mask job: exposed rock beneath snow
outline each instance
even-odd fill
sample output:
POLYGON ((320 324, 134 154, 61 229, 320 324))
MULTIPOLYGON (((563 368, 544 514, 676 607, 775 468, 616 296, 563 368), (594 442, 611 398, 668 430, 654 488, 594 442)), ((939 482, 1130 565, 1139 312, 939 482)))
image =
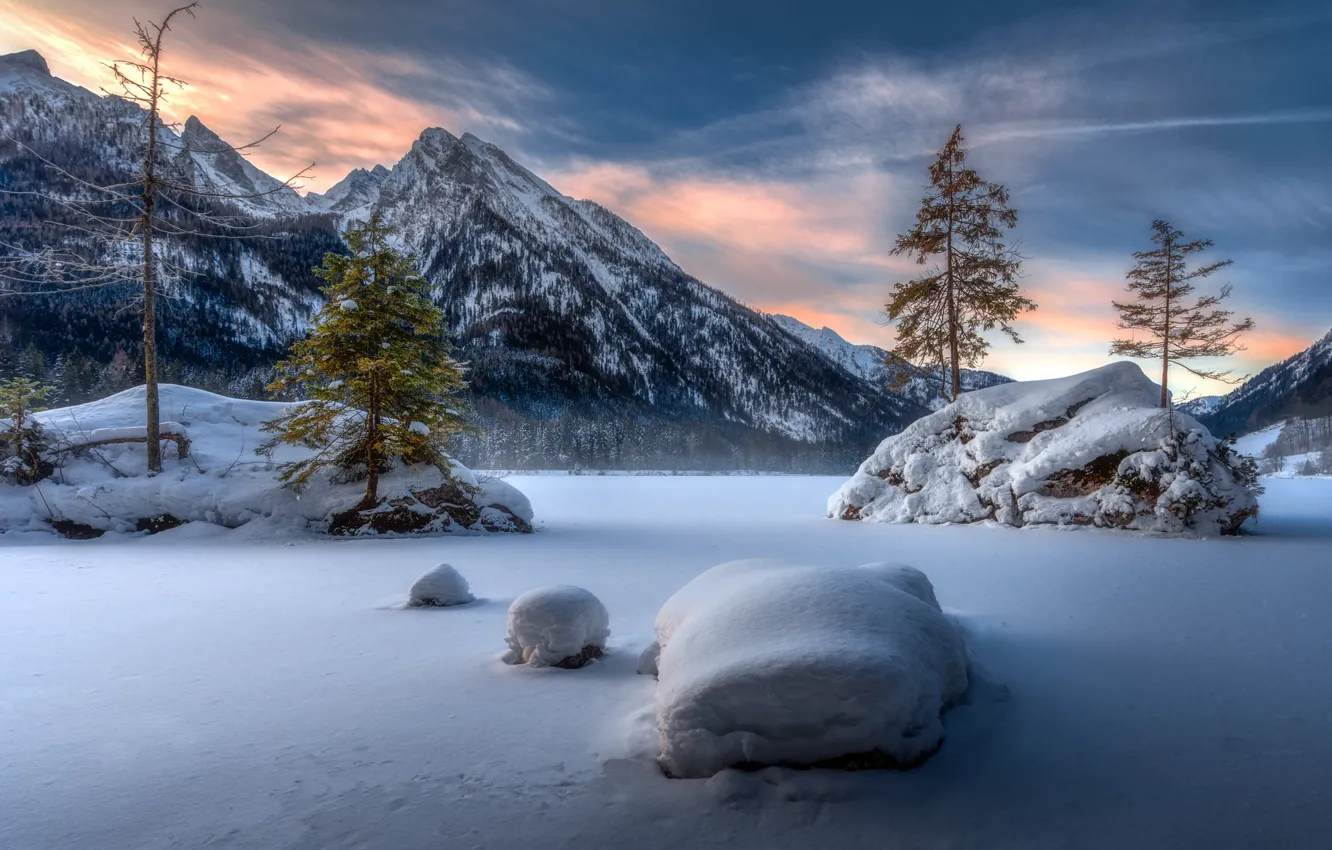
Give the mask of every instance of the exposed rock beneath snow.
POLYGON ((386 492, 382 488, 380 503, 373 508, 361 510, 351 509, 334 514, 330 519, 327 530, 330 534, 346 536, 445 532, 460 529, 483 529, 487 531, 529 533, 533 530, 529 521, 501 501, 488 502, 484 489, 438 474, 430 486, 421 486, 421 476, 416 476, 412 484, 386 492))
POLYGON ((527 591, 514 600, 509 609, 507 642, 510 650, 504 657, 506 663, 542 667, 548 666, 575 669, 602 655, 609 635, 609 615, 603 604, 589 591, 575 586, 557 585, 527 591))
POLYGON ((935 752, 943 740, 942 712, 961 698, 968 684, 965 647, 955 627, 940 613, 930 582, 917 569, 880 564, 851 568, 806 567, 767 559, 723 563, 697 577, 668 600, 656 618, 657 652, 644 654, 639 671, 659 673, 656 710, 663 768, 673 777, 707 777, 729 767, 812 766, 854 769, 915 766, 935 752))
POLYGON ((1160 391, 1133 363, 1117 363, 1067 378, 1007 384, 975 391, 884 441, 853 477, 829 500, 828 515, 842 519, 890 522, 961 523, 991 520, 1015 526, 1044 523, 1136 529, 1168 533, 1235 534, 1246 519, 1257 514, 1257 491, 1252 467, 1187 414, 1175 411, 1172 437, 1169 416, 1156 406, 1160 391))
POLYGON ((466 580, 451 564, 442 563, 421 576, 413 585, 410 591, 408 605, 412 607, 450 607, 465 604, 475 600, 466 580))

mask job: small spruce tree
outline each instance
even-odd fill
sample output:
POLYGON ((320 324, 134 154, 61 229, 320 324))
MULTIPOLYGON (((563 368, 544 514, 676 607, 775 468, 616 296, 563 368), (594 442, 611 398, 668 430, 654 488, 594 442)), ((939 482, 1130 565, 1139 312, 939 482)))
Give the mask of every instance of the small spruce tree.
POLYGON ((51 390, 29 378, 11 378, 0 383, 0 476, 21 485, 33 484, 50 476, 55 469, 50 457, 44 429, 32 415, 51 390))
POLYGON ((1015 343, 1023 342, 1011 323, 1020 312, 1035 309, 1035 303, 1022 295, 1016 283, 1022 259, 1004 240, 1005 231, 1016 226, 1017 212, 1009 207, 1006 187, 982 180, 975 170, 968 168, 959 124, 929 170, 931 184, 911 229, 898 236, 892 254, 913 256, 919 265, 932 264, 927 273, 910 281, 896 284, 886 310, 889 321, 896 322, 897 341, 892 354, 926 368, 937 367, 944 373, 945 397, 954 400, 962 391, 961 370, 964 365, 979 365, 991 345, 981 334, 997 328, 1015 343))
POLYGON ((1217 294, 1201 296, 1191 303, 1185 301, 1195 288, 1195 282, 1231 264, 1230 260, 1220 261, 1189 270, 1188 258, 1213 246, 1210 240, 1184 241, 1184 234, 1159 218, 1152 225, 1152 241, 1160 247, 1132 255, 1138 261, 1128 275, 1127 291, 1135 298, 1129 302, 1112 302, 1120 315, 1117 325, 1121 329, 1144 332, 1145 337, 1112 340, 1110 353, 1114 355, 1161 360, 1160 408, 1169 408, 1169 368, 1172 363, 1202 378, 1235 383, 1228 372, 1193 367, 1184 362, 1196 358, 1225 356, 1244 350, 1237 337, 1255 326, 1253 320, 1231 321, 1233 311, 1218 309, 1217 305, 1231 295, 1232 287, 1225 284, 1217 294))
POLYGON ((272 393, 309 399, 262 427, 274 436, 258 450, 269 455, 279 442, 315 449, 313 457, 284 465, 283 482, 299 492, 319 470, 332 469, 337 481, 366 480, 365 495, 355 509, 364 511, 377 505, 379 476, 397 461, 437 465, 447 475, 443 449, 448 438, 467 427, 460 395, 466 385, 462 368, 452 357, 443 311, 430 300, 428 283, 416 271, 414 261, 391 247, 392 232, 377 215, 343 234, 350 255, 328 254, 316 273, 324 282, 325 305, 316 314, 310 335, 293 345, 288 359, 277 365, 278 379, 268 387, 272 393))

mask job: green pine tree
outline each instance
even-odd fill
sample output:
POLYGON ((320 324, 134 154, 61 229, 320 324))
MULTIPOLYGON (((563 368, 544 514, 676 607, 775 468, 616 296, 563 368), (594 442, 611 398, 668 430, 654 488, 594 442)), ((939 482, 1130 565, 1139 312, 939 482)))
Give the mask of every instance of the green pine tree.
POLYGON ((328 254, 316 273, 324 282, 325 304, 316 315, 310 335, 293 345, 289 359, 277 365, 279 378, 269 386, 270 392, 309 399, 262 427, 274 436, 258 450, 269 455, 279 442, 315 449, 313 457, 285 465, 281 476, 286 485, 300 491, 319 470, 331 469, 341 481, 366 479, 365 495, 355 509, 364 510, 377 505, 379 476, 398 460, 413 464, 433 464, 449 475, 443 452, 447 439, 467 427, 461 394, 467 385, 462 368, 452 357, 443 311, 430 300, 428 283, 416 272, 414 260, 391 248, 392 230, 376 215, 342 235, 351 255, 328 254))
POLYGON ((997 328, 1017 343, 1023 342, 1011 324, 1019 312, 1035 309, 1035 303, 1021 294, 1016 283, 1022 259, 1004 240, 1004 231, 1015 227, 1018 214, 1008 206, 1008 191, 1004 186, 982 180, 975 170, 968 168, 959 124, 929 170, 931 183, 912 228, 898 237, 892 254, 913 256, 919 265, 932 264, 927 273, 910 281, 896 284, 886 310, 889 320, 897 323, 893 356, 927 368, 940 367, 953 400, 960 394, 962 365, 979 365, 991 345, 981 334, 997 328))
POLYGON ((27 378, 12 378, 0 382, 0 477, 7 478, 21 485, 33 484, 50 476, 55 469, 50 459, 45 430, 33 416, 51 389, 27 378))

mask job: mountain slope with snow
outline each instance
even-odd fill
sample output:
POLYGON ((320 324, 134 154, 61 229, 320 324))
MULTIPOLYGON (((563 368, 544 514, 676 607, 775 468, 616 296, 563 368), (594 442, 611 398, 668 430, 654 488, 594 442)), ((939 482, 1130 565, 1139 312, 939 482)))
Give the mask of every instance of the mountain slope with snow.
POLYGON ((1195 413, 1198 419, 1218 434, 1249 433, 1289 418, 1322 416, 1332 414, 1332 330, 1325 336, 1300 353, 1265 369, 1234 391, 1222 397, 1208 410, 1195 413))
MULTIPOLYGON (((882 391, 886 391, 897 377, 896 369, 888 367, 889 352, 877 346, 851 343, 842 338, 837 332, 827 327, 816 329, 790 316, 775 314, 770 317, 779 327, 817 349, 832 361, 882 391)), ((905 385, 893 393, 910 399, 919 405, 935 411, 948 403, 942 394, 939 370, 925 370, 904 362, 901 367, 910 372, 905 385)), ((1010 382, 1010 378, 989 371, 962 369, 963 392, 967 392, 1010 382)))

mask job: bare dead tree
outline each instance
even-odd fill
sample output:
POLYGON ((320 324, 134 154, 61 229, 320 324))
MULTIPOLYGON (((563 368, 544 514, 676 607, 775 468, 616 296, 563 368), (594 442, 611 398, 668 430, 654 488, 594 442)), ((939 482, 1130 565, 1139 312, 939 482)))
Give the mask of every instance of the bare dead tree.
POLYGON ((274 135, 280 127, 250 143, 238 146, 215 145, 193 150, 178 133, 178 124, 164 122, 160 112, 171 91, 186 87, 186 82, 163 72, 163 41, 179 16, 195 17, 200 4, 196 2, 170 10, 160 23, 133 21, 142 59, 113 61, 107 65, 120 91, 104 93, 141 108, 143 115, 139 138, 138 175, 121 183, 101 184, 82 179, 14 138, 8 140, 39 161, 63 186, 64 192, 2 192, 34 195, 62 210, 69 220, 45 223, 59 227, 67 238, 63 243, 31 246, 0 242, 0 295, 44 296, 131 284, 141 287, 142 338, 147 416, 146 431, 148 474, 161 472, 156 310, 159 296, 170 294, 192 273, 164 257, 160 243, 173 237, 192 235, 214 238, 260 238, 260 225, 240 215, 220 211, 218 207, 298 188, 296 182, 309 175, 311 166, 270 189, 246 194, 212 190, 186 184, 172 174, 168 152, 217 154, 231 152, 244 156, 274 135))

